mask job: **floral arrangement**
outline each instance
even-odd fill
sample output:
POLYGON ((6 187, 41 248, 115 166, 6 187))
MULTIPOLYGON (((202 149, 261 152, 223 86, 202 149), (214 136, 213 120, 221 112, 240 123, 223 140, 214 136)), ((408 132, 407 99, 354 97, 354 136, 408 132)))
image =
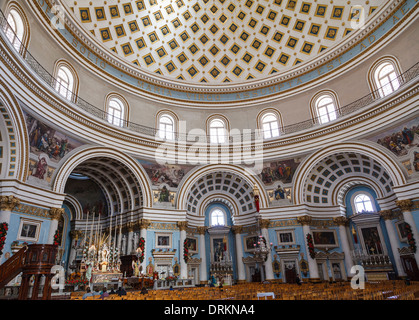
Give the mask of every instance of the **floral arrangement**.
POLYGON ((188 253, 189 255, 188 243, 188 239, 185 239, 183 246, 184 246, 183 253, 183 257, 185 262, 188 262, 189 258, 189 257, 188 253))
POLYGON ((82 285, 86 285, 90 282, 86 279, 68 279, 70 280, 66 280, 65 283, 67 285, 79 286, 82 285))
POLYGON ((60 233, 58 229, 57 229, 54 235, 54 237, 53 244, 59 246, 60 244, 60 233))
POLYGON ((3 250, 5 242, 8 229, 8 224, 5 222, 4 222, 0 224, 0 257, 3 253, 3 250))
POLYGON ((315 253, 313 241, 312 236, 309 232, 306 237, 307 241, 308 248, 309 250, 309 254, 312 259, 316 258, 315 257, 315 253))
POLYGON ((176 280, 178 278, 175 276, 170 276, 166 277, 166 280, 170 282, 172 282, 176 280))
POLYGON ((139 256, 140 263, 142 263, 144 259, 145 244, 145 240, 142 236, 139 240, 139 247, 140 251, 139 256))
POLYGON ((407 233, 407 237, 408 243, 413 253, 416 253, 416 248, 417 250, 416 243, 416 242, 413 236, 412 230, 410 225, 407 223, 405 223, 405 228, 407 233))

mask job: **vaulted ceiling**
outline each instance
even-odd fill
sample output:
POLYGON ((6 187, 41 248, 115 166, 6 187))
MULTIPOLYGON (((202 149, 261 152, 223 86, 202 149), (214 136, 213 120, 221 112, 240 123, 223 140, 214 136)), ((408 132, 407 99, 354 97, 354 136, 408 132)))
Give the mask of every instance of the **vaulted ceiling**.
POLYGON ((210 83, 241 82, 251 79, 263 78, 296 65, 312 58, 328 48, 336 45, 352 31, 352 23, 364 16, 366 21, 385 0, 334 1, 330 0, 201 0, 121 0, 115 1, 65 0, 72 13, 90 33, 106 47, 125 59, 141 68, 175 79, 210 83), (363 7, 361 15, 359 5, 363 7))

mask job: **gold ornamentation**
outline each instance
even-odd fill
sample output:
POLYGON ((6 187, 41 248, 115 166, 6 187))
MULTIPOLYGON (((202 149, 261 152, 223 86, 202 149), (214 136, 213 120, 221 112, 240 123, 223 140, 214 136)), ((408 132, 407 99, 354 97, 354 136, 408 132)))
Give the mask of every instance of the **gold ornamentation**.
POLYGON ((260 225, 262 229, 266 229, 269 228, 270 224, 270 220, 265 219, 261 219, 260 221, 260 225))
POLYGON ((20 200, 14 196, 0 196, 0 210, 5 211, 12 211, 14 208, 20 204, 20 200))
POLYGON ((297 221, 304 226, 305 225, 310 225, 312 221, 312 217, 307 215, 303 216, 297 217, 297 221))
POLYGON ((349 222, 349 221, 346 217, 340 216, 341 217, 337 217, 333 218, 334 223, 340 226, 347 226, 349 222))
POLYGON ((139 228, 142 229, 149 229, 147 228, 151 225, 151 221, 147 219, 140 219, 139 223, 137 224, 139 224, 139 228))
POLYGON ((201 235, 204 235, 206 233, 207 227, 203 226, 198 226, 197 229, 197 233, 201 235))
POLYGON ((53 220, 59 220, 64 213, 64 208, 51 208, 49 211, 49 217, 53 220))
POLYGON ((187 229, 188 223, 187 221, 178 221, 177 224, 178 228, 182 231, 185 231, 187 229))
POLYGON ((126 225, 128 232, 133 232, 135 228, 136 224, 135 222, 128 222, 126 225))
POLYGON ((241 226, 235 225, 237 226, 232 226, 232 228, 231 229, 234 234, 241 234, 243 231, 243 226, 241 226))
POLYGON ((71 238, 75 240, 78 240, 83 234, 84 233, 80 230, 72 230, 70 233, 71 238))
POLYGON ((392 210, 383 210, 379 212, 380 216, 385 220, 390 220, 394 218, 394 216, 392 210))
POLYGON ((410 211, 413 205, 413 202, 410 200, 398 200, 397 199, 396 204, 402 211, 410 211))

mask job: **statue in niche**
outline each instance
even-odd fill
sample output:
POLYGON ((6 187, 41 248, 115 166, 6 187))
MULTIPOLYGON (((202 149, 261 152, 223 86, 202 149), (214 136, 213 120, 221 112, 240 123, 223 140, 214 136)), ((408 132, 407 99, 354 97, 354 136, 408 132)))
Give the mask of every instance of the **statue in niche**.
POLYGON ((166 186, 162 186, 164 187, 160 190, 159 201, 160 202, 169 202, 170 200, 170 193, 166 186))
POLYGON ((123 235, 122 238, 122 243, 121 247, 124 255, 125 253, 126 255, 126 235, 123 235))
POLYGON ((283 188, 279 185, 278 186, 276 190, 275 188, 274 195, 276 200, 286 199, 285 198, 285 192, 283 188))

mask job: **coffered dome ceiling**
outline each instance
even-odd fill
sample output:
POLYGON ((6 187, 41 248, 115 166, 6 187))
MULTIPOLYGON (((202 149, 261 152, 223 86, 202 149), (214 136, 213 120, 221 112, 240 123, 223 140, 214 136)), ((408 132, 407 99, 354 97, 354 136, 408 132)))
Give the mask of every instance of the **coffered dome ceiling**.
POLYGON ((355 1, 331 0, 194 0, 123 0, 113 1, 65 0, 76 19, 106 47, 133 64, 169 78, 209 83, 242 82, 251 79, 264 78, 310 59, 328 48, 336 45, 352 31, 352 24, 364 16, 367 21, 385 0, 359 0, 355 1))

